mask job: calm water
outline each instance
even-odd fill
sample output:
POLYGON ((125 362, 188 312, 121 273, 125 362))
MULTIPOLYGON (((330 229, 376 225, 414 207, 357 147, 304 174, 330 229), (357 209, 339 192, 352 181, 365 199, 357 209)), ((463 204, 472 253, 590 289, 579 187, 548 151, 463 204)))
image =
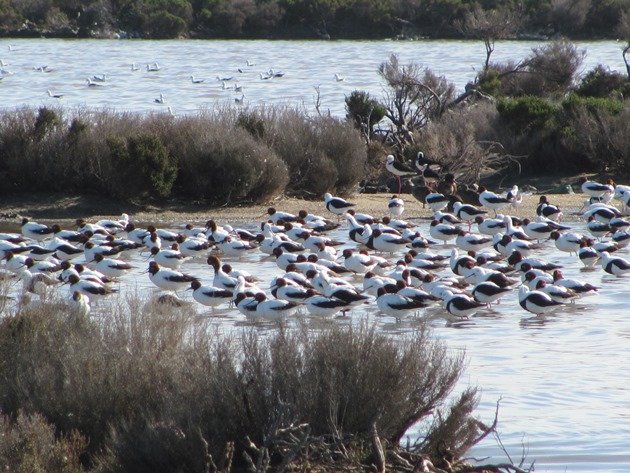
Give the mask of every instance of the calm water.
MULTIPOLYGON (((104 107, 121 111, 166 112, 169 105, 176 114, 192 113, 219 104, 233 104, 237 93, 223 89, 216 76, 233 75, 243 87, 246 105, 277 104, 301 104, 312 111, 316 86, 320 86, 322 107, 337 115, 343 114, 343 97, 354 89, 365 89, 380 97, 383 88, 375 69, 392 53, 398 53, 403 61, 415 60, 450 78, 461 90, 485 58, 481 42, 438 41, 406 42, 131 41, 0 40, 0 58, 7 64, 1 67, 14 73, 0 81, 1 106, 5 109, 23 105, 50 105, 104 107), (258 74, 272 68, 286 73, 281 79, 261 80, 258 74), (86 77, 107 74, 103 87, 86 87, 86 77), (158 61, 161 68, 156 72, 146 72, 146 64, 158 61), (47 97, 46 89, 65 95, 60 99, 47 97), (32 67, 47 65, 53 72, 37 72, 32 67), (153 102, 163 92, 167 104, 153 102), (190 74, 206 82, 193 85, 190 74), (335 72, 346 77, 344 82, 335 81, 335 72), (141 69, 131 72, 131 63, 136 63, 141 69), (247 59, 256 65, 246 66, 247 59)), ((478 416, 487 423, 492 420, 497 399, 501 397, 499 432, 512 457, 518 459, 524 444, 529 462, 536 460, 536 471, 630 472, 630 396, 626 360, 630 345, 630 279, 604 276, 602 271, 583 272, 574 258, 556 251, 552 244, 538 255, 565 265, 565 276, 581 279, 603 287, 601 293, 544 319, 533 319, 517 305, 516 293, 508 295, 495 311, 485 311, 465 322, 453 323, 445 319, 443 311, 434 308, 427 312, 437 337, 446 341, 453 350, 466 350, 469 364, 460 386, 479 385, 483 390, 478 416)), ((619 71, 624 69, 618 42, 598 42, 579 45, 587 49, 584 71, 601 62, 619 71)), ((263 288, 277 271, 274 263, 255 254, 235 264, 265 277, 263 288)), ((498 42, 494 60, 523 58, 538 43, 498 42)), ((397 324, 372 312, 352 314, 353 322, 370 316, 387 331, 409 330, 413 322, 397 324)), ((505 459, 493 439, 488 439, 471 454, 497 462, 505 459)), ((146 275, 127 276, 124 291, 151 287, 146 275)), ((233 312, 224 312, 215 322, 228 328, 241 324, 244 318, 233 312)), ((193 261, 185 269, 209 283, 211 278, 207 265, 193 261)), ((321 206, 313 206, 312 211, 323 212, 321 206)), ((420 228, 427 234, 426 222, 420 228)))
MULTIPOLYGON (((626 356, 630 344, 629 277, 616 278, 605 274, 600 268, 586 272, 573 256, 558 252, 549 242, 534 255, 563 265, 565 277, 579 279, 601 287, 599 295, 582 299, 545 318, 532 317, 519 307, 516 292, 510 293, 492 310, 484 310, 468 320, 453 320, 439 307, 428 308, 422 315, 433 327, 435 336, 445 341, 453 351, 466 350, 468 363, 457 392, 469 384, 482 387, 478 417, 489 424, 492 420, 496 401, 501 398, 499 433, 512 458, 519 459, 524 444, 529 462, 536 460, 536 471, 630 472, 630 407, 626 356)), ((233 266, 250 271, 263 279, 260 287, 267 289, 272 278, 280 273, 274 261, 258 251, 237 260, 225 257, 233 266)), ((327 323, 359 323, 367 318, 392 334, 411 330, 418 322, 412 319, 397 323, 391 318, 379 316, 373 303, 367 310, 354 310, 349 319, 331 321, 327 323)), ((139 269, 122 279, 121 294, 158 293, 145 274, 138 274, 148 266, 145 258, 135 254, 130 257, 139 269)), ((196 304, 201 316, 213 316, 213 323, 225 330, 233 330, 247 323, 236 310, 221 309, 214 313, 196 304)), ((506 460, 494 440, 490 437, 470 453, 477 458, 490 457, 489 461, 499 462, 506 460)), ((204 260, 186 262, 182 269, 210 285, 213 275, 204 260)), ((347 238, 346 229, 332 233, 336 238, 347 238)), ((424 221, 418 224, 423 234, 428 234, 428 224, 424 221)), ((435 252, 449 254, 450 247, 438 246, 435 252)), ((584 225, 576 222, 573 227, 584 232, 584 225)), ((60 289, 61 297, 67 297, 66 287, 60 289)), ((315 328, 325 322, 313 320, 315 328)), ((627 258, 628 249, 620 253, 627 258)), ((190 300, 190 292, 183 295, 190 300)))
MULTIPOLYGON (((0 44, 0 58, 6 65, 0 68, 13 73, 0 82, 0 107, 9 108, 26 104, 34 106, 59 104, 72 107, 83 106, 142 112, 166 111, 169 105, 175 114, 193 113, 218 104, 234 104, 234 98, 242 95, 232 90, 224 90, 215 76, 235 78, 228 85, 238 82, 245 97, 245 105, 281 104, 302 105, 312 111, 316 100, 315 87, 319 87, 322 111, 330 110, 335 115, 344 115, 344 97, 354 90, 366 90, 378 97, 383 94, 383 85, 377 73, 377 67, 393 53, 398 54, 403 62, 415 61, 448 78, 461 92, 466 83, 472 80, 486 56, 482 42, 460 41, 425 41, 407 42, 385 41, 337 41, 333 42, 281 41, 201 41, 182 40, 172 41, 67 40, 1 39, 0 44), (258 75, 272 69, 286 73, 284 77, 262 81, 258 75), (87 87, 85 78, 104 75, 106 80, 101 87, 87 87), (160 71, 147 72, 146 64, 159 63, 160 71), (64 94, 59 100, 46 95, 49 89, 56 94, 64 94), (206 81, 199 84, 192 84, 191 75, 206 81), (49 72, 34 71, 34 67, 48 66, 49 72), (161 92, 164 96, 165 104, 155 103, 161 92), (344 81, 336 82, 335 73, 345 77, 344 81), (130 70, 133 62, 140 68, 136 71, 130 70), (247 67, 247 60, 255 65, 247 67)), ((620 42, 601 42, 579 43, 579 47, 587 50, 582 72, 601 62, 616 70, 624 71, 620 42)), ((540 43, 532 42, 498 42, 492 60, 523 59, 540 43)))

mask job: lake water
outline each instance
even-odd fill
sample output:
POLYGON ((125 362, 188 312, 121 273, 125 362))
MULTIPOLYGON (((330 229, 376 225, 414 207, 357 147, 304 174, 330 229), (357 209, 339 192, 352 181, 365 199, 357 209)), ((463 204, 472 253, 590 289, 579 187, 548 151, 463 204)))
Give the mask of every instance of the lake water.
MULTIPOLYGON (((378 66, 393 53, 397 53, 403 63, 415 61, 448 78, 461 92, 466 83, 472 80, 485 59, 485 49, 481 41, 232 41, 186 40, 160 41, 138 40, 102 40, 0 39, 0 58, 6 65, 0 68, 12 73, 0 81, 0 107, 7 109, 26 104, 32 106, 53 105, 106 108, 121 111, 150 112, 167 111, 169 105, 174 114, 188 114, 219 105, 235 105, 234 99, 244 94, 244 105, 251 106, 278 104, 301 105, 313 112, 317 96, 315 86, 320 90, 320 109, 341 117, 344 113, 344 97, 354 90, 365 90, 380 98, 383 93, 383 84, 377 73, 378 66), (226 84, 232 87, 235 82, 242 86, 242 93, 224 89, 216 76, 234 78, 226 84), (260 79, 260 73, 265 73, 271 69, 284 72, 284 77, 265 80, 260 79), (102 86, 88 87, 85 78, 104 75, 106 79, 102 86), (160 71, 148 72, 145 67, 157 61, 160 71), (58 99, 47 96, 47 90, 64 96, 58 99), (191 74, 205 82, 194 84, 190 78, 191 74), (154 102, 161 93, 164 97, 164 104, 154 102), (340 82, 335 79, 335 73, 346 79, 340 82), (47 72, 34 70, 47 65, 47 72), (134 62, 139 70, 130 70, 134 62)), ((587 52, 582 68, 583 73, 601 62, 614 70, 625 71, 619 42, 604 41, 577 44, 587 52)), ((518 60, 528 55, 540 42, 497 41, 493 61, 518 60)))
MULTIPOLYGON (((301 105, 313 111, 316 85, 320 87, 322 108, 336 115, 344 114, 343 97, 355 89, 367 90, 380 97, 383 86, 375 70, 392 53, 398 53, 404 62, 415 60, 448 77, 461 90, 467 81, 472 80, 485 55, 482 42, 440 41, 395 42, 174 41, 4 40, 0 41, 0 57, 12 73, 0 81, 1 108, 9 109, 23 105, 109 108, 120 111, 165 112, 169 105, 175 114, 185 114, 224 104, 234 105, 235 92, 223 90, 216 76, 233 75, 243 87, 246 105, 279 104, 301 105), (285 72, 284 77, 261 81, 259 74, 271 68, 285 72), (86 87, 86 78, 106 74, 103 87, 86 87), (147 73, 145 65, 158 62, 161 70, 147 73), (46 90, 65 95, 60 99, 48 97, 46 90), (190 75, 206 80, 200 84, 192 84, 190 75), (51 72, 39 72, 32 68, 47 65, 51 72), (153 102, 162 92, 166 104, 153 102), (347 78, 337 83, 335 72, 347 78), (132 62, 140 66, 138 71, 131 71, 132 62)), ((574 258, 556 251, 549 243, 538 255, 564 265, 566 277, 578 278, 602 287, 600 293, 544 319, 532 318, 518 306, 516 294, 510 294, 497 308, 460 323, 447 322, 441 309, 428 310, 435 336, 446 341, 453 350, 466 350, 468 365, 460 386, 477 385, 483 389, 478 415, 486 423, 492 420, 497 399, 501 398, 499 433, 512 458, 519 459, 524 444, 528 461, 536 461, 536 471, 630 472, 630 396, 626 357, 630 351, 630 302, 630 279, 610 277, 600 270, 584 272, 574 258)), ((603 62, 615 70, 624 70, 620 44, 609 41, 579 44, 587 50, 583 71, 603 62)), ((537 42, 497 42, 494 61, 523 58, 537 42)), ((234 264, 264 276, 266 284, 277 271, 274 263, 253 254, 234 264)), ((372 311, 351 314, 354 322, 368 315, 387 331, 409 330, 413 322, 394 323, 392 319, 379 317, 372 311)), ((476 457, 490 456, 489 461, 497 462, 505 460, 494 439, 488 438, 470 453, 476 457)), ((207 265, 195 261, 184 268, 207 283, 212 279, 207 265)), ((227 328, 239 325, 244 318, 233 312, 223 313, 216 323, 227 328)), ((151 287, 145 274, 126 277, 130 289, 151 287)), ((420 228, 427 234, 426 221, 420 228)), ((321 205, 311 209, 322 213, 321 205)))
MULTIPOLYGON (((599 268, 585 272, 575 257, 558 251, 549 242, 533 255, 563 265, 565 277, 583 280, 601 287, 598 296, 584 298, 544 318, 533 317, 519 307, 516 291, 509 294, 491 310, 483 310, 468 320, 454 320, 439 306, 427 309, 420 315, 429 321, 435 336, 446 342, 452 351, 466 350, 467 367, 457 389, 472 385, 481 387, 481 402, 477 412, 479 418, 488 423, 492 422, 497 400, 501 397, 499 421, 500 438, 511 456, 518 461, 524 447, 528 462, 536 461, 536 471, 630 472, 630 395, 625 357, 630 345, 630 305, 627 298, 630 293, 629 277, 612 277, 599 268)), ((257 251, 239 259, 223 258, 237 268, 244 269, 262 278, 261 287, 268 290, 270 280, 280 273, 274 260, 257 251)), ((373 302, 366 310, 353 310, 348 318, 328 323, 362 323, 366 318, 391 334, 411 330, 418 322, 412 319, 398 323, 392 318, 379 315, 373 302)), ((158 293, 146 274, 139 274, 148 265, 145 258, 133 253, 130 260, 139 268, 123 278, 120 287, 121 295, 158 293)), ((214 312, 193 302, 201 316, 213 316, 213 324, 226 331, 237 330, 247 322, 236 310, 222 308, 214 312)), ((469 453, 477 458, 490 457, 488 461, 501 462, 506 460, 494 438, 488 438, 469 453)), ((195 275, 205 284, 211 284, 213 274, 204 260, 192 260, 181 267, 185 272, 195 275)), ((344 228, 331 234, 338 239, 348 239, 344 228)), ((450 247, 436 246, 433 251, 449 255, 450 247)), ((423 234, 428 234, 428 223, 417 221, 423 234)), ((583 223, 572 222, 574 229, 585 232, 583 223)), ((103 315, 103 305, 94 311, 96 318, 103 315)), ((68 297, 67 288, 58 289, 62 297, 68 297)), ((322 321, 312 320, 313 327, 321 326, 322 321)), ((628 250, 622 250, 621 255, 628 258, 628 250)), ((313 211, 322 211, 316 203, 313 211)), ((192 301, 189 292, 182 295, 192 301)))

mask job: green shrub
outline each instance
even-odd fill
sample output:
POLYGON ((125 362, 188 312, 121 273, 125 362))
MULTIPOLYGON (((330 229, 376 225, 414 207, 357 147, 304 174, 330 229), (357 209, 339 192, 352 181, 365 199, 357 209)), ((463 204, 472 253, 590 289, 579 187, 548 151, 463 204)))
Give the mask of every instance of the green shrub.
POLYGON ((38 111, 38 114, 35 120, 34 129, 35 137, 40 140, 48 133, 54 130, 58 126, 60 125, 61 121, 59 117, 55 111, 45 107, 41 107, 38 111))
POLYGON ((386 111, 383 105, 373 98, 366 91, 354 90, 350 95, 345 97, 346 115, 347 119, 353 122, 354 126, 362 132, 371 137, 373 127, 381 121, 385 117, 386 111))
POLYGON ((620 100, 612 98, 587 96, 588 97, 583 97, 576 94, 571 94, 562 102, 562 106, 565 112, 570 113, 579 108, 583 108, 594 114, 608 114, 615 115, 619 114, 624 107, 624 102, 620 100))
POLYGON ((533 96, 526 96, 512 99, 508 98, 500 99, 497 103, 497 109, 502 119, 506 120, 512 128, 522 134, 527 131, 552 129, 555 125, 558 107, 547 99, 533 96))
POLYGON ((577 95, 585 97, 618 98, 622 99, 630 97, 630 81, 627 75, 616 71, 612 71, 606 66, 600 64, 585 74, 575 91, 577 95))
POLYGON ((319 198, 326 192, 345 194, 352 192, 363 176, 367 156, 365 146, 360 134, 351 126, 331 117, 321 117, 311 119, 301 111, 289 109, 266 111, 266 120, 270 127, 265 136, 265 141, 285 162, 289 170, 289 182, 286 190, 292 194, 312 198, 319 198))
POLYGON ((188 26, 185 20, 165 10, 159 10, 149 15, 146 22, 146 28, 151 36, 157 38, 176 38, 186 33, 188 29, 188 26))
POLYGON ((113 196, 125 199, 154 194, 158 197, 166 197, 170 195, 173 184, 177 175, 177 164, 158 136, 149 134, 142 134, 128 138, 110 137, 108 143, 111 155, 112 174, 108 177, 106 185, 113 196))

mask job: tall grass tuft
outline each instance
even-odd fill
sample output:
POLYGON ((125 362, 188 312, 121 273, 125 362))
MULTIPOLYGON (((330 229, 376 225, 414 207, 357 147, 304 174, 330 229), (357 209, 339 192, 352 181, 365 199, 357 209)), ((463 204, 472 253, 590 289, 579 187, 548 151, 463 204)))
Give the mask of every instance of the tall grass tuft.
MULTIPOLYGON (((302 324, 292 329, 284 328, 271 332, 249 329, 227 335, 217 332, 185 308, 173 308, 133 298, 116 304, 111 313, 98 320, 81 319, 68 312, 64 303, 54 302, 8 314, 0 323, 0 397, 3 409, 9 416, 42 414, 61 435, 76 432, 88 440, 87 458, 96 471, 206 471, 210 463, 228 462, 237 470, 251 463, 305 461, 325 444, 343 445, 348 449, 369 450, 375 430, 390 445, 396 445, 410 427, 420 421, 428 421, 421 437, 433 438, 446 428, 435 414, 441 409, 463 370, 463 356, 451 354, 441 342, 432 340, 424 327, 395 338, 366 325, 342 328, 337 326, 315 331, 302 324)), ((469 423, 472 409, 460 409, 458 416, 448 416, 449 433, 458 425, 469 423)), ((456 434, 450 441, 460 445, 464 435, 456 434)), ((463 427, 455 432, 470 432, 463 427)))

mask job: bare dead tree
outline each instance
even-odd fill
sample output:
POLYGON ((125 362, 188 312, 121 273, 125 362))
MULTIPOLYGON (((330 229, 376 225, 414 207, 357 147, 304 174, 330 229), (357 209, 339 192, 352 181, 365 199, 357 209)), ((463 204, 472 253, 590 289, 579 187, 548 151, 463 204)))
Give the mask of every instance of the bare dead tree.
POLYGON ((385 81, 388 87, 386 91, 384 104, 386 111, 386 116, 391 122, 395 130, 394 136, 397 143, 401 147, 408 143, 414 143, 413 133, 425 127, 430 119, 440 116, 446 109, 448 103, 454 98, 454 86, 443 77, 436 75, 429 70, 416 63, 401 64, 397 55, 391 55, 388 61, 381 64, 379 68, 379 74, 385 81))
POLYGON ((625 40, 626 44, 622 51, 623 58, 626 68, 629 81, 630 79, 630 14, 630 9, 622 13, 617 29, 618 33, 621 38, 625 40))
POLYGON ((491 56, 495 48, 495 41, 499 39, 505 39, 515 34, 519 30, 518 12, 507 7, 490 10, 485 10, 476 2, 475 6, 465 15, 463 20, 456 21, 455 25, 465 37, 482 39, 484 43, 486 51, 486 59, 484 65, 484 71, 488 69, 491 56))

